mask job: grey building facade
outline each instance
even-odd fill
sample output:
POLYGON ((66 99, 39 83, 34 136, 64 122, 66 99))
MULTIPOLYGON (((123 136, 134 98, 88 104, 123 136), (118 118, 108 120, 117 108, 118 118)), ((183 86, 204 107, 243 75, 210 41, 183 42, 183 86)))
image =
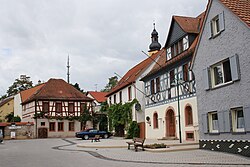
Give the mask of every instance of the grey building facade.
POLYGON ((246 6, 249 6, 249 1, 240 0, 236 2, 236 0, 229 1, 221 0, 209 0, 205 18, 196 50, 192 65, 196 78, 198 111, 200 131, 200 148, 218 151, 224 151, 243 155, 250 156, 250 75, 250 38, 249 23, 246 18, 241 16, 246 6))

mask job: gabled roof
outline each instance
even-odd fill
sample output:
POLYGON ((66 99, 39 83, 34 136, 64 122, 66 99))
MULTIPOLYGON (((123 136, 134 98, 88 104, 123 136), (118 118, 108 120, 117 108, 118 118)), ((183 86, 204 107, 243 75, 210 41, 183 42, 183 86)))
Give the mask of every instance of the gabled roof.
POLYGON ((92 91, 88 91, 87 94, 89 94, 99 103, 105 102, 107 98, 108 97, 104 97, 109 93, 107 92, 102 92, 92 91))
MULTIPOLYGON (((166 48, 163 49, 163 53, 164 52, 159 58, 157 61, 157 62, 149 73, 144 77, 140 80, 144 80, 149 77, 153 75, 159 71, 164 69, 168 66, 177 62, 180 60, 193 54, 197 44, 198 38, 199 35, 198 35, 193 42, 189 48, 185 51, 178 55, 167 61, 166 58, 166 48)), ((179 19, 179 21, 182 20, 181 23, 183 27, 193 29, 190 27, 196 27, 195 30, 196 28, 199 34, 202 24, 203 20, 204 20, 205 12, 204 12, 195 18, 198 21, 193 21, 193 19, 187 19, 188 17, 179 16, 175 16, 171 19, 174 19, 174 17, 178 17, 177 20, 179 19), (188 20, 187 23, 189 24, 192 22, 196 24, 191 26, 189 25, 185 26, 184 24, 186 21, 184 20, 188 20)))
MULTIPOLYGON (((248 0, 217 0, 219 1, 226 7, 229 9, 237 16, 241 19, 243 23, 246 23, 246 25, 250 26, 250 1, 248 0)), ((194 55, 191 62, 191 69, 193 68, 196 55, 198 47, 199 47, 201 37, 204 30, 204 26, 206 22, 208 13, 209 11, 213 0, 209 0, 209 2, 208 2, 204 16, 204 18, 201 26, 201 30, 197 43, 197 47, 196 47, 194 55)))
POLYGON ((39 85, 38 85, 34 87, 20 92, 21 100, 22 103, 32 96, 34 94, 45 85, 44 83, 39 85))
POLYGON ((173 28, 174 22, 175 22, 180 26, 183 31, 187 33, 198 34, 200 31, 201 23, 203 19, 205 12, 204 12, 199 15, 200 16, 194 17, 178 16, 173 16, 172 19, 168 35, 165 45, 166 48, 168 46, 166 46, 169 40, 170 36, 171 33, 173 28))
POLYGON ((244 22, 249 26, 250 26, 250 1, 248 0, 220 0, 221 2, 222 3, 228 8, 244 22))
POLYGON ((61 79, 51 79, 48 81, 35 92, 24 101, 23 102, 23 103, 27 103, 34 100, 75 100, 90 101, 94 100, 85 95, 81 92, 74 88, 74 87, 63 80, 61 79))
POLYGON ((14 99, 14 96, 9 96, 11 97, 8 97, 0 101, 0 107, 14 99))
POLYGON ((135 82, 137 78, 141 76, 141 75, 146 69, 152 63, 157 59, 162 52, 163 51, 158 51, 158 52, 152 55, 148 58, 144 60, 129 70, 122 78, 117 84, 106 96, 108 96, 112 94, 117 92, 127 86, 130 85, 135 82))

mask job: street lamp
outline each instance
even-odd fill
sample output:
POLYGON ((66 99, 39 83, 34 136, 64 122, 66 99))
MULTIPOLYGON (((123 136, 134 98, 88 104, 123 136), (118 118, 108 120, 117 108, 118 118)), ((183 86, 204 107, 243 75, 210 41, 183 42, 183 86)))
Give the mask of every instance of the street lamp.
POLYGON ((178 83, 182 80, 179 80, 179 76, 177 73, 177 78, 175 79, 176 81, 177 82, 172 84, 172 85, 176 85, 177 87, 177 105, 178 109, 177 107, 178 111, 178 115, 179 129, 179 140, 181 144, 182 142, 181 128, 180 113, 180 104, 179 89, 179 84, 181 83, 178 83))

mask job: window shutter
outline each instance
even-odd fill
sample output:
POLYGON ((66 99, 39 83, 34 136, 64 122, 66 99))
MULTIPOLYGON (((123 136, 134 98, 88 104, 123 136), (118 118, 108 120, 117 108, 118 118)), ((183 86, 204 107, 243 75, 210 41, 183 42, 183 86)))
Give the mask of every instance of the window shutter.
POLYGON ((218 115, 218 120, 219 128, 219 132, 224 132, 225 123, 224 122, 224 113, 225 112, 221 111, 217 113, 218 115))
POLYGON ((245 130, 246 132, 250 132, 250 106, 245 106, 247 107, 244 107, 243 113, 245 125, 245 130))
POLYGON ((223 110, 224 124, 224 132, 231 132, 232 126, 231 119, 231 115, 229 110, 225 110, 224 112, 223 110))
POLYGON ((229 58, 230 60, 230 64, 231 72, 232 80, 235 81, 240 80, 240 75, 239 60, 238 56, 237 54, 229 58))
POLYGON ((204 70, 203 68, 203 78, 204 86, 205 90, 209 90, 210 88, 210 72, 209 68, 205 68, 204 70))
POLYGON ((207 114, 202 114, 202 128, 204 133, 208 133, 208 119, 207 114))
POLYGON ((225 29, 225 25, 224 12, 223 12, 219 14, 219 21, 220 31, 223 31, 225 29))
POLYGON ((208 29, 209 39, 213 37, 212 23, 212 21, 209 21, 208 24, 208 29))

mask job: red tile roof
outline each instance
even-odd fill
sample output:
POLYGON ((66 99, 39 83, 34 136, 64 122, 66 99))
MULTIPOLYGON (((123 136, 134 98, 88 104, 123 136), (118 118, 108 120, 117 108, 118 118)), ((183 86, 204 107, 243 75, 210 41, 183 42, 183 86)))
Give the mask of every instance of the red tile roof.
POLYGON ((87 94, 89 93, 98 103, 101 103, 106 101, 107 97, 104 97, 109 93, 107 92, 102 92, 92 91, 88 91, 87 94))
POLYGON ((250 0, 219 0, 227 7, 244 22, 249 26, 250 26, 250 0))
POLYGON ((85 95, 81 92, 74 88, 74 87, 63 80, 61 79, 50 79, 48 82, 44 83, 44 85, 24 101, 23 102, 23 103, 27 103, 34 100, 38 99, 45 100, 77 100, 90 101, 94 100, 90 98, 85 95))
POLYGON ((190 33, 199 33, 199 24, 200 20, 196 18, 191 17, 177 16, 173 16, 173 18, 180 26, 185 32, 190 33))
POLYGON ((45 85, 44 83, 39 85, 38 85, 34 87, 20 92, 21 97, 21 101, 23 102, 27 100, 29 98, 34 94, 45 85))
POLYGON ((1 122, 0 124, 0 128, 1 127, 5 126, 3 127, 8 126, 12 126, 10 125, 15 124, 17 126, 30 125, 34 125, 34 123, 32 122, 17 122, 13 123, 9 122, 1 122))
POLYGON ((106 96, 108 96, 112 94, 117 92, 127 86, 135 82, 138 77, 143 73, 150 64, 154 62, 153 60, 155 60, 159 57, 162 52, 163 51, 158 51, 158 52, 152 55, 148 58, 144 60, 129 70, 122 78, 118 83, 106 96))

